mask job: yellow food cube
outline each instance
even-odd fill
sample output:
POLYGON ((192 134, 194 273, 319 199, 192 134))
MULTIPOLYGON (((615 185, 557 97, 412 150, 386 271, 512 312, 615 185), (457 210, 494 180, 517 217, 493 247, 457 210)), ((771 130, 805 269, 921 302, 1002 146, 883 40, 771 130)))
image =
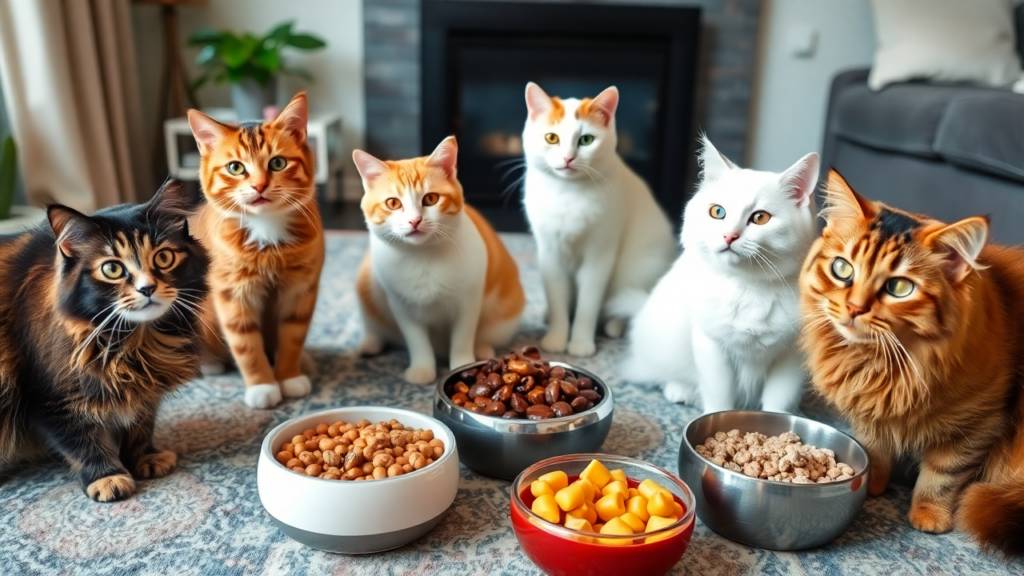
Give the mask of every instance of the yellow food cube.
POLYGON ((548 521, 556 524, 560 522, 561 517, 559 508, 553 495, 549 494, 544 494, 535 499, 531 509, 535 514, 548 521))
POLYGON ((553 491, 557 493, 560 490, 564 488, 568 485, 568 478, 566 473, 562 471, 554 471, 540 476, 538 480, 546 482, 550 485, 553 491))
POLYGON ((583 486, 574 483, 573 485, 569 485, 557 491, 555 495, 555 499, 561 510, 568 512, 579 507, 585 503, 585 496, 583 486))
POLYGON ((597 514, 593 505, 585 503, 578 507, 568 512, 566 516, 584 519, 593 524, 597 521, 597 514))
POLYGON ((554 495, 555 491, 546 481, 538 480, 531 483, 531 492, 534 497, 539 497, 545 494, 549 494, 554 495))
POLYGON ((647 511, 648 500, 642 496, 638 495, 631 497, 627 502, 627 512, 634 514, 643 521, 647 522, 650 516, 650 515, 647 511))
POLYGON ((679 502, 673 501, 673 503, 675 510, 674 516, 678 519, 683 517, 684 513, 684 508, 679 502))
POLYGON ((628 485, 627 478, 624 470, 620 469, 610 471, 610 474, 612 481, 620 481, 628 485))
POLYGON ((585 519, 572 517, 571 516, 566 519, 565 527, 576 530, 588 532, 596 532, 590 522, 585 519))
MULTIPOLYGON (((632 535, 635 533, 628 524, 619 518, 613 518, 607 522, 601 527, 599 533, 607 535, 632 535)), ((597 540, 602 544, 623 546, 630 545, 634 542, 629 539, 611 539, 606 538, 597 540)))
MULTIPOLYGON (((645 533, 649 533, 669 526, 676 522, 677 519, 657 516, 651 516, 646 525, 645 533)), ((668 538, 674 535, 678 531, 673 531, 668 533, 647 537, 644 543, 649 543, 654 542, 668 538)))
POLYGON ((624 499, 621 493, 614 492, 602 497, 594 506, 598 515, 603 521, 607 522, 614 518, 620 516, 626 512, 624 499))
POLYGON ((578 484, 583 488, 585 501, 588 502, 593 502, 594 500, 595 493, 600 493, 595 491, 595 488, 592 483, 584 479, 580 479, 573 483, 578 484))
POLYGON ((633 531, 635 533, 644 531, 645 527, 645 522, 641 518, 630 512, 626 512, 618 518, 626 523, 633 531))
POLYGON ((646 479, 639 484, 637 491, 642 495, 649 500, 652 498, 653 494, 659 491, 669 493, 671 493, 666 489, 652 480, 646 479))
POLYGON ((618 492, 622 494, 624 499, 628 499, 628 487, 626 483, 618 480, 613 480, 604 486, 601 492, 602 495, 607 495, 613 492, 618 492))
POLYGON ((600 532, 601 528, 603 528, 604 525, 599 523, 598 524, 594 524, 593 527, 595 532, 600 532))
POLYGON ((633 488, 629 488, 628 491, 629 498, 631 498, 635 497, 639 495, 639 491, 637 489, 633 488))
POLYGON ((647 512, 652 516, 658 516, 667 517, 671 516, 675 513, 674 500, 664 492, 656 492, 652 497, 648 499, 647 512))
POLYGON ((599 461, 595 459, 580 473, 580 478, 589 480, 599 489, 604 487, 611 479, 610 471, 599 461))

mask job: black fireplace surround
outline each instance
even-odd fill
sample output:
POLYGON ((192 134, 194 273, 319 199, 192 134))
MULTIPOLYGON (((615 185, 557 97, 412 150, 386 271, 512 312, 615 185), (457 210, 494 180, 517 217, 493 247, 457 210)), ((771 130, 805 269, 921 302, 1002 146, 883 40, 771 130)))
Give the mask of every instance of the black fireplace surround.
POLYGON ((521 134, 526 117, 525 84, 535 81, 550 94, 565 97, 592 97, 613 84, 620 89, 620 102, 616 116, 620 155, 649 184, 662 208, 677 223, 694 178, 689 172, 696 142, 692 126, 701 12, 699 8, 451 0, 423 0, 421 26, 421 146, 426 155, 445 137, 454 133, 459 141, 459 176, 468 201, 491 219, 497 228, 508 232, 527 229, 519 204, 522 149, 521 134))

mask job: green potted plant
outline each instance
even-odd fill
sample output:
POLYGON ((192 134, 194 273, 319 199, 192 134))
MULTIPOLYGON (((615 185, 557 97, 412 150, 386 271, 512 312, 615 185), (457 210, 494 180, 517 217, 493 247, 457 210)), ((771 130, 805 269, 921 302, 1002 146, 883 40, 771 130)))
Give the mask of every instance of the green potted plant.
POLYGON ((205 71, 194 83, 193 90, 208 82, 221 83, 228 82, 231 86, 232 103, 239 120, 262 119, 265 106, 276 104, 277 80, 279 75, 286 74, 300 77, 312 82, 312 76, 304 69, 286 65, 281 54, 282 50, 288 47, 306 51, 320 49, 327 45, 322 39, 311 34, 297 33, 292 30, 294 23, 289 22, 278 25, 262 37, 247 32, 237 33, 227 30, 201 29, 196 31, 189 37, 189 44, 200 48, 195 60, 205 71))
POLYGON ((14 206, 16 192, 17 176, 17 150, 13 137, 7 136, 0 145, 0 234, 18 233, 34 225, 43 219, 45 211, 39 208, 28 206, 14 206))

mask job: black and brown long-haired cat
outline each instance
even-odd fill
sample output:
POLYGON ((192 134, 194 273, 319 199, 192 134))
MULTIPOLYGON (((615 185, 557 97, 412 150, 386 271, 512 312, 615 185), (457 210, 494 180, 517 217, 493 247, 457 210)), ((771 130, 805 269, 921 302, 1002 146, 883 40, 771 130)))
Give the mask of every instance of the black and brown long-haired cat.
POLYGON ((135 492, 134 478, 155 478, 168 474, 176 465, 176 454, 153 447, 152 438, 157 410, 163 395, 197 375, 201 350, 198 309, 206 294, 207 255, 201 245, 190 237, 187 225, 189 200, 180 183, 170 181, 147 204, 114 206, 86 216, 62 205, 48 208, 49 225, 14 236, 0 236, 0 475, 35 453, 51 453, 67 463, 89 497, 102 502, 126 498, 135 492))

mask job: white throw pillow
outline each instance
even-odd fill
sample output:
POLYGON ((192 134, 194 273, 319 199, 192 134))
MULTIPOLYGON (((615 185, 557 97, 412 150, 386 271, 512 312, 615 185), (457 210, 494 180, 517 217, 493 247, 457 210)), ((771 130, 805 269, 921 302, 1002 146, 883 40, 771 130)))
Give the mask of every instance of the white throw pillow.
POLYGON ((1013 0, 872 0, 876 31, 877 47, 868 82, 870 89, 879 90, 892 83, 916 79, 926 79, 944 82, 970 82, 993 87, 1006 87, 1016 82, 1015 91, 1024 92, 1021 63, 1015 49, 1014 4, 1013 0))

